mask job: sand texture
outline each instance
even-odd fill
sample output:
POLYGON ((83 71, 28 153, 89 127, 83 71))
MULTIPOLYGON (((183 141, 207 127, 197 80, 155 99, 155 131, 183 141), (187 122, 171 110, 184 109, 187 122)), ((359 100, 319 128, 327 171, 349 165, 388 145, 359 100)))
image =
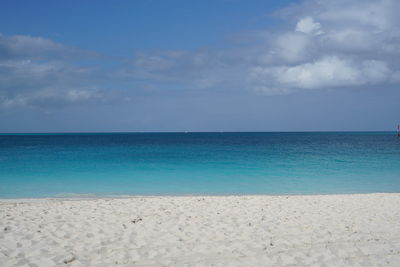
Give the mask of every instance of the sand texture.
POLYGON ((289 196, 262 196, 148 197, 85 199, 0 200, 0 266, 207 266, 400 266, 400 194, 367 194, 363 195, 289 196))

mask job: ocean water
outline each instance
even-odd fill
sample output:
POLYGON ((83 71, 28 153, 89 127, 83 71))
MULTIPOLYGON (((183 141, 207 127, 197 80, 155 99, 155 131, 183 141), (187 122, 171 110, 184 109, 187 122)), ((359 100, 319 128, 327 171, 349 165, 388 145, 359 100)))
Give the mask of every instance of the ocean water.
POLYGON ((92 134, 32 134, 0 135, 0 198, 73 196, 130 195, 195 195, 264 194, 317 194, 383 192, 400 192, 400 138, 393 132, 322 132, 258 133, 126 133, 92 134))

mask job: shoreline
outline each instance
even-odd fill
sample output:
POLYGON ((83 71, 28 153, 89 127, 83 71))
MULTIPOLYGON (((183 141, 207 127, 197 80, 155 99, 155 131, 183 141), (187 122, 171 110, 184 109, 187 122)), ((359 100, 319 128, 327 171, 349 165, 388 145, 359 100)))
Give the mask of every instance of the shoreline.
POLYGON ((305 266, 325 264, 329 266, 374 266, 378 265, 395 266, 400 262, 400 193, 374 193, 368 194, 310 195, 174 196, 164 196, 117 198, 94 198, 84 199, 68 198, 0 200, 0 266, 26 265, 35 266, 187 266, 305 266))
POLYGON ((204 194, 172 195, 109 195, 87 196, 69 196, 39 197, 28 197, 14 198, 16 197, 8 198, 4 198, 0 197, 0 202, 11 202, 22 201, 22 202, 54 200, 75 200, 77 201, 82 200, 121 199, 153 198, 181 198, 204 197, 216 198, 233 197, 290 197, 325 196, 339 196, 362 195, 393 195, 400 194, 400 192, 375 192, 373 193, 337 193, 315 194, 229 194, 225 195, 217 194, 204 194))

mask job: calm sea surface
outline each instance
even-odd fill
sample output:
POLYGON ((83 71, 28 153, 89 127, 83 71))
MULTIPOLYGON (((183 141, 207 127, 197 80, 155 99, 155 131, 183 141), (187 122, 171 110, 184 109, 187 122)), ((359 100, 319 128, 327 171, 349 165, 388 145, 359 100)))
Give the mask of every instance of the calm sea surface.
POLYGON ((100 134, 54 134, 0 135, 0 198, 99 195, 129 195, 246 194, 316 194, 337 193, 400 192, 400 137, 396 137, 395 132, 318 132, 296 133, 134 133, 100 134))

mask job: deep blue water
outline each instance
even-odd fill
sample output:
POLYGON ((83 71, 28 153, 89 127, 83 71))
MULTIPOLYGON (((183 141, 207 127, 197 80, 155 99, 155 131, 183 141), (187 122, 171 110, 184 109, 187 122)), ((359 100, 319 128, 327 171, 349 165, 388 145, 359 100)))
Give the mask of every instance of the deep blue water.
POLYGON ((134 133, 100 134, 54 134, 0 135, 0 198, 27 197, 45 197, 87 194, 102 195, 165 195, 210 194, 300 194, 353 193, 380 192, 400 192, 400 138, 393 132, 295 132, 290 133, 134 133))

